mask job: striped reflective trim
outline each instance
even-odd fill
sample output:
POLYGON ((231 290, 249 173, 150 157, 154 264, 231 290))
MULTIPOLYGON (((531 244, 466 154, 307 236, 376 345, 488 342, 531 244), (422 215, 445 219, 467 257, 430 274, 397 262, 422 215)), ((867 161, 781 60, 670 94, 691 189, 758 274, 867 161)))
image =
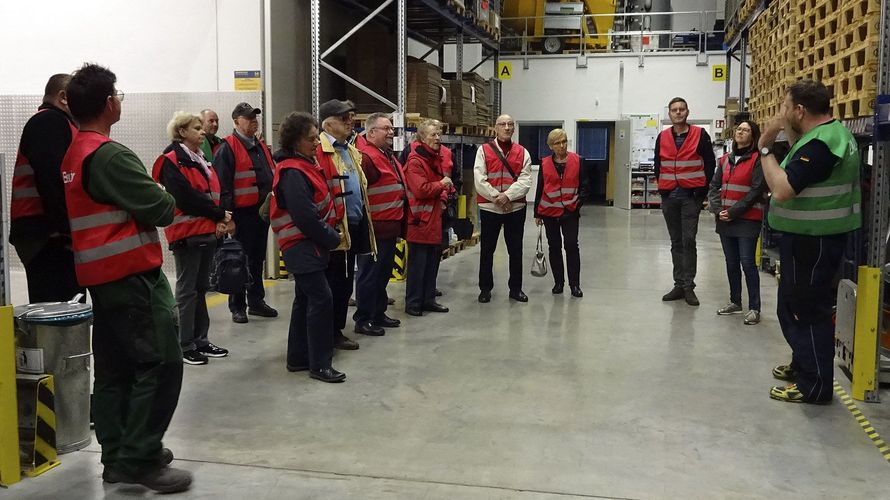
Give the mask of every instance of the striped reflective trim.
POLYGON ((255 185, 251 187, 235 189, 233 193, 237 196, 240 195, 245 195, 257 193, 258 195, 258 189, 255 185))
POLYGON ((551 198, 558 198, 561 196, 561 192, 559 191, 554 191, 550 192, 546 192, 545 195, 551 198))
POLYGON ((211 200, 217 201, 220 200, 220 194, 215 192, 211 192, 210 195, 211 200))
POLYGON ((394 184, 390 185, 376 187, 372 187, 368 188, 367 192, 368 196, 378 195, 381 194, 398 191, 402 191, 404 189, 402 185, 398 184, 394 184))
POLYGON ((562 194, 569 194, 573 195, 577 193, 579 189, 575 188, 561 188, 561 190, 560 190, 562 194))
POLYGON ((339 186, 339 180, 337 179, 328 179, 327 182, 328 186, 331 187, 335 187, 339 186))
POLYGON ((694 172, 678 173, 673 176, 677 179, 686 179, 705 178, 705 173, 702 171, 696 171, 694 172))
POLYGON ((432 212, 434 206, 430 205, 416 205, 410 207, 411 212, 414 213, 428 212, 432 212))
POLYGON ((489 179, 500 178, 507 178, 512 179, 513 177, 510 173, 503 171, 497 171, 493 172, 488 172, 487 176, 489 179))
POLYGON ((12 190, 12 198, 13 200, 25 198, 39 198, 39 194, 36 187, 30 187, 28 188, 16 188, 12 190))
POLYGON ((801 191, 796 197, 799 198, 810 198, 845 195, 852 192, 853 188, 852 184, 844 184, 842 185, 815 187, 808 187, 801 191))
POLYGON ((819 210, 794 210, 774 205, 769 208, 772 215, 794 220, 814 221, 840 219, 861 213, 861 207, 859 202, 851 206, 833 209, 819 210))
POLYGON ((539 207, 550 208, 564 208, 564 206, 561 202, 557 203, 553 203, 546 201, 542 199, 539 203, 539 207))
POLYGON ((88 229, 111 224, 119 224, 124 223, 130 220, 130 216, 126 211, 120 210, 115 210, 91 215, 73 218, 70 222, 71 231, 76 231, 88 229))
POLYGON ((662 161, 662 167, 691 167, 702 166, 703 164, 702 160, 686 160, 684 161, 662 161))
MULTIPOLYGON (((733 206, 741 200, 726 199, 722 199, 722 207, 729 207, 733 206)), ((763 210, 765 207, 765 203, 754 203, 751 208, 763 210)))
POLYGON ((570 205, 575 203, 578 201, 578 197, 576 196, 574 196, 568 200, 563 203, 566 205, 570 205))
POLYGON ((724 190, 739 192, 746 193, 752 190, 750 186, 734 184, 725 184, 723 187, 724 190))
POLYGON ((271 220, 270 223, 272 227, 280 227, 292 221, 290 215, 286 213, 286 214, 280 217, 271 220))
POLYGON ((133 236, 112 242, 92 249, 75 252, 75 262, 79 264, 85 264, 137 249, 147 244, 159 243, 159 234, 155 231, 151 232, 143 232, 133 236))
POLYGON ((255 178, 256 176, 255 172, 251 169, 252 170, 242 171, 236 171, 234 178, 235 179, 255 178))
POLYGON ((172 224, 176 224, 180 223, 189 222, 197 220, 202 219, 203 217, 188 215, 179 215, 174 217, 172 224))
POLYGON ((394 209, 398 209, 403 208, 404 204, 402 200, 398 200, 386 203, 370 205, 369 209, 373 212, 378 212, 383 210, 394 209))
POLYGON ((14 166, 14 177, 34 176, 34 172, 32 166, 29 164, 23 164, 14 166))
POLYGON ((303 234, 297 227, 293 226, 282 230, 278 232, 278 236, 281 238, 291 237, 303 234))

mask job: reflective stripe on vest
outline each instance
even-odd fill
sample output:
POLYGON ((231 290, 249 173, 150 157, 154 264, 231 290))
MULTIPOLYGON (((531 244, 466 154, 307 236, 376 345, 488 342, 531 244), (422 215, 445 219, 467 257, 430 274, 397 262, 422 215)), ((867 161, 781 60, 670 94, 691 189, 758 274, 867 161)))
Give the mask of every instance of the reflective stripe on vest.
POLYGON ((779 202, 774 198, 770 199, 769 216, 769 225, 776 230, 790 233, 817 236, 847 233, 862 226, 861 204, 861 194, 859 177, 860 161, 859 151, 854 137, 844 125, 835 120, 815 127, 802 136, 792 147, 780 166, 784 169, 801 148, 813 140, 818 140, 824 143, 838 160, 834 166, 828 179, 807 187, 790 200, 779 202))
POLYGON ((561 177, 551 156, 543 158, 540 166, 543 179, 542 196, 538 203, 537 212, 540 217, 561 217, 566 211, 573 212, 577 209, 578 196, 580 183, 580 157, 574 153, 568 153, 564 170, 561 177))
POLYGON ((703 159, 697 152, 702 132, 702 128, 689 124, 689 133, 678 151, 671 127, 663 130, 658 137, 660 167, 658 182, 658 189, 664 191, 670 191, 678 187, 689 189, 705 187, 707 183, 703 159))
MULTIPOLYGON (((260 203, 256 173, 252 159, 239 138, 232 134, 224 139, 232 150, 235 162, 235 169, 233 186, 234 204, 237 208, 249 207, 260 203)), ((257 144, 265 157, 269 168, 274 168, 275 164, 265 143, 257 139, 257 144)))
POLYGON ((164 261, 156 228, 141 224, 117 206, 99 203, 92 199, 83 187, 83 161, 111 139, 97 132, 79 132, 69 148, 62 163, 62 176, 65 188, 65 196, 71 230, 72 245, 78 282, 82 286, 95 286, 119 280, 125 277, 159 268, 164 261))

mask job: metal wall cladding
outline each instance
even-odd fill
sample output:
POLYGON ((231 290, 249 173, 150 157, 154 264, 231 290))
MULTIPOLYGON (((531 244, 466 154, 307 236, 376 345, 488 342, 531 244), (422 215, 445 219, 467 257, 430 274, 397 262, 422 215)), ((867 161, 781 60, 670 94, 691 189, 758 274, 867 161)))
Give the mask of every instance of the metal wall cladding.
MULTIPOLYGON (((166 127, 176 110, 197 113, 208 108, 215 110, 220 118, 219 136, 223 137, 232 132, 231 110, 240 102, 246 102, 257 107, 262 107, 262 92, 195 92, 191 93, 125 93, 121 121, 112 127, 111 138, 132 149, 146 166, 147 171, 170 141, 167 137, 166 127)), ((34 95, 0 95, 0 153, 7 155, 2 174, 3 189, 6 195, 6 201, 10 199, 14 162, 22 130, 26 122, 36 111, 41 102, 42 96, 34 95)), ((160 231, 163 247, 165 252, 163 269, 166 274, 175 275, 175 268, 172 253, 168 251, 163 231, 160 231)), ((25 270, 14 251, 9 251, 9 270, 25 270)), ((4 214, 9 210, 7 205, 1 208, 4 214)))

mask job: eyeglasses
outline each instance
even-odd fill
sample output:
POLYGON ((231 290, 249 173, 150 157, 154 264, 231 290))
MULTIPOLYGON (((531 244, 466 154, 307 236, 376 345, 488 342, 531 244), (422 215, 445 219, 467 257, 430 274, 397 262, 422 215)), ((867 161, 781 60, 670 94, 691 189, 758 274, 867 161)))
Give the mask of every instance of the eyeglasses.
POLYGON ((394 129, 395 128, 391 126, 387 126, 385 127, 372 127, 368 130, 378 130, 389 131, 393 131, 394 129))
POLYGON ((113 95, 113 97, 116 97, 119 101, 123 101, 125 96, 125 94, 121 91, 116 91, 113 95))
POLYGON ((556 141, 551 144, 555 146, 558 145, 565 145, 567 144, 567 140, 563 139, 563 140, 556 141))
POLYGON ((515 124, 515 122, 505 122, 501 123, 496 123, 496 126, 503 126, 501 127, 514 126, 515 124))

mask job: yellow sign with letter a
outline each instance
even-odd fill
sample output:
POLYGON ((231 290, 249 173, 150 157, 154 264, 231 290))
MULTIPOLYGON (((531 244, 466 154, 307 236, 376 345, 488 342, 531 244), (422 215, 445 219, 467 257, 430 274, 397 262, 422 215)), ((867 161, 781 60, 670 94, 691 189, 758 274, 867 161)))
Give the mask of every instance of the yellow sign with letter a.
POLYGON ((498 62, 498 73, 497 77, 501 80, 510 80, 512 77, 512 62, 498 62))

